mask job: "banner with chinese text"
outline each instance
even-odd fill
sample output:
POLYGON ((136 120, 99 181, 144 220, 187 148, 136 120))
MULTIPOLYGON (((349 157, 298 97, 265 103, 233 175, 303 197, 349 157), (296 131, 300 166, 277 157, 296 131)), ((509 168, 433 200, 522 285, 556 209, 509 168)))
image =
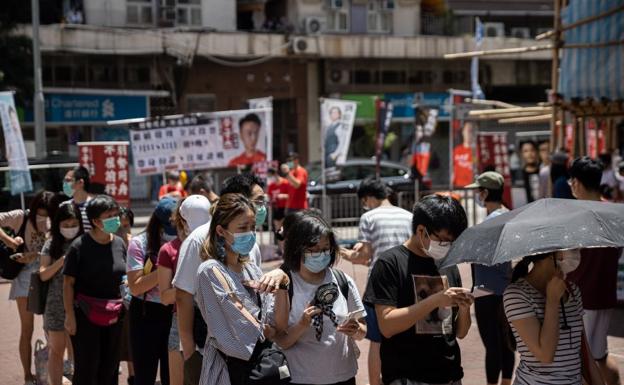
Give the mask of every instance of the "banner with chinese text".
POLYGON ((271 142, 272 130, 271 121, 272 109, 263 109, 224 111, 193 115, 147 119, 142 122, 130 125, 130 139, 132 148, 133 164, 137 175, 147 175, 163 173, 168 170, 187 170, 247 166, 251 166, 255 163, 273 159, 271 142))
POLYGON ((104 193, 110 195, 121 205, 127 207, 129 204, 130 190, 128 151, 129 142, 78 142, 79 154, 79 161, 82 166, 86 167, 90 174, 91 183, 94 185, 98 184, 104 186, 104 193))
POLYGON ((512 202, 511 187, 512 183, 509 165, 507 139, 507 133, 493 132, 479 132, 478 137, 477 154, 478 158, 479 174, 488 171, 496 171, 504 177, 505 184, 504 188, 503 201, 506 206, 511 209, 512 202))

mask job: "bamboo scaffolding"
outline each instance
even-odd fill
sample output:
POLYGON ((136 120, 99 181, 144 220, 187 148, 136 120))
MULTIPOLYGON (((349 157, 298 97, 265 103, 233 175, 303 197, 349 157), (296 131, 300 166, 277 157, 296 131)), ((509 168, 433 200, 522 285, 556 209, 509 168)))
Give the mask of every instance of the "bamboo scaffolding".
MULTIPOLYGON (((575 28, 579 26, 599 20, 599 19, 607 17, 624 10, 624 4, 622 4, 613 8, 602 13, 585 18, 559 28, 559 31, 562 32, 575 28)), ((555 35, 556 30, 551 30, 536 36, 535 40, 542 40, 546 39, 555 35)), ((560 14, 555 9, 555 15, 560 14)))
POLYGON ((552 111, 552 107, 545 107, 534 106, 530 107, 520 107, 501 109, 493 109, 475 110, 469 111, 469 116, 486 115, 494 115, 504 113, 529 112, 539 112, 543 113, 552 111))
POLYGON ((545 115, 541 115, 524 117, 509 118, 503 119, 498 120, 498 122, 502 124, 515 123, 530 123, 548 121, 552 120, 553 114, 543 114, 545 115))

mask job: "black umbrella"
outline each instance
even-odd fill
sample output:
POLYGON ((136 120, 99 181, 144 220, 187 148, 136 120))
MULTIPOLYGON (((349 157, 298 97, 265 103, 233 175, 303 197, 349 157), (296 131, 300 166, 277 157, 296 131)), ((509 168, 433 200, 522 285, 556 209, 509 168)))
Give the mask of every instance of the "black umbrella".
POLYGON ((624 204, 579 200, 557 199, 541 199, 530 204, 498 216, 466 230, 453 243, 446 257, 441 263, 441 268, 465 262, 494 265, 526 256, 562 250, 599 247, 624 247, 624 204))

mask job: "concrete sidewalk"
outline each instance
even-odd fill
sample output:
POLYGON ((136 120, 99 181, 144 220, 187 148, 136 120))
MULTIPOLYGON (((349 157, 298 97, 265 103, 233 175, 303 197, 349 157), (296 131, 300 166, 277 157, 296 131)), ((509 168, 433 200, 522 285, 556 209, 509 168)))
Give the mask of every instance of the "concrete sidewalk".
MULTIPOLYGON (((10 283, 0 283, 0 327, 0 385, 23 385, 21 365, 18 354, 18 345, 20 329, 16 303, 7 299, 10 287, 10 283)), ((463 385, 486 385, 484 366, 484 351, 473 316, 473 324, 467 337, 459 342, 461 347, 462 355, 462 363, 465 374, 463 385)), ((622 378, 624 378, 624 309, 618 309, 613 315, 609 340, 610 351, 618 363, 622 378)), ((340 262, 337 267, 354 277, 360 291, 362 294, 367 276, 367 268, 360 266, 354 266, 347 262, 340 262)), ((368 342, 363 340, 358 345, 362 353, 358 361, 360 367, 357 377, 357 384, 363 385, 368 383, 367 364, 368 342)), ((468 265, 461 265, 460 269, 464 287, 471 287, 470 272, 468 265)), ((34 339, 45 339, 42 327, 42 318, 36 315, 34 339)), ((265 264, 265 269, 269 270, 278 266, 281 262, 275 261, 265 264)), ((120 385, 126 384, 125 364, 123 364, 124 373, 120 375, 120 385)))

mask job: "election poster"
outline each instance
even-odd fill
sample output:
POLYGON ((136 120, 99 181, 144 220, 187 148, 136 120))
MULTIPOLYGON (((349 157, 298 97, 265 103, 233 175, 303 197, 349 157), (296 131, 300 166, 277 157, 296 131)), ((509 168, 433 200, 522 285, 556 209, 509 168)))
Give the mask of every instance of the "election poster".
POLYGON ((272 160, 272 147, 271 143, 272 131, 271 118, 272 108, 263 109, 238 110, 148 119, 130 125, 130 139, 132 150, 133 164, 138 175, 160 174, 168 170, 183 170, 206 169, 245 166, 251 166, 255 163, 272 160))
POLYGON ((346 161, 349 150, 351 137, 356 114, 357 104, 353 101, 348 101, 336 99, 322 99, 320 108, 321 118, 321 133, 325 168, 331 168, 342 164, 346 161))
POLYGON ((415 137, 413 142, 412 155, 412 165, 422 177, 429 174, 429 167, 432 155, 432 139, 437 131, 438 121, 439 109, 427 106, 417 106, 415 113, 415 137))
POLYGON ((17 112, 15 106, 12 92, 0 92, 0 119, 2 123, 5 145, 5 158, 7 159, 10 171, 10 186, 12 195, 16 195, 27 192, 32 191, 32 182, 29 168, 27 155, 17 112))
POLYGON ((128 207, 130 199, 129 159, 128 154, 129 142, 125 141, 114 142, 78 142, 79 156, 79 163, 89 171, 92 186, 98 185, 103 186, 103 192, 111 196, 121 205, 128 207))
POLYGON ((508 208, 512 208, 512 197, 511 193, 512 181, 509 163, 507 139, 507 133, 501 132, 480 132, 478 135, 477 155, 479 162, 479 172, 482 173, 488 171, 495 171, 502 175, 504 179, 504 186, 503 201, 508 208))

